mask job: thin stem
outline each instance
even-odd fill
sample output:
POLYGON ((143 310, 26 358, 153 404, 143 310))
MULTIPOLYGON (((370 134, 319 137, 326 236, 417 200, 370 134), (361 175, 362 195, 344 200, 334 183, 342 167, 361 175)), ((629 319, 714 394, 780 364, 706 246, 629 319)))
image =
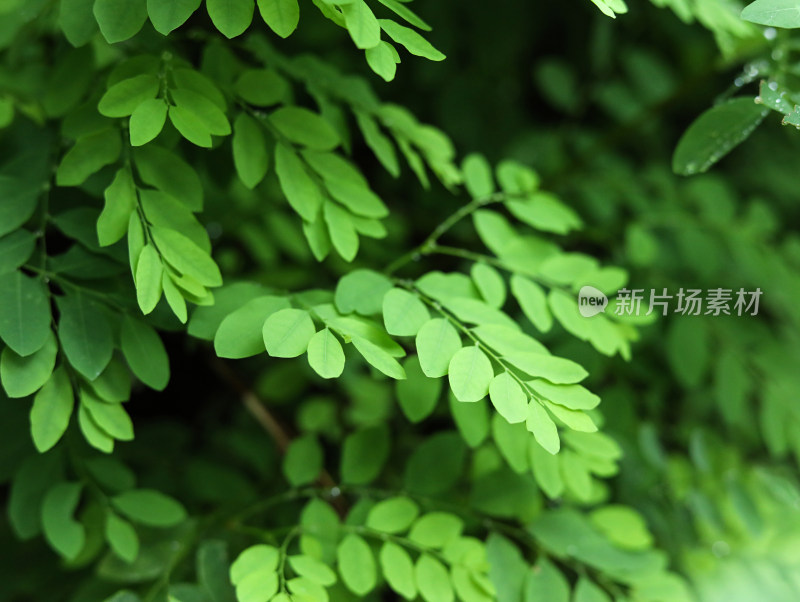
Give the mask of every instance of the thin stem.
POLYGON ((422 255, 430 254, 435 247, 438 239, 451 229, 454 225, 480 208, 493 203, 501 202, 507 198, 507 195, 498 193, 485 198, 475 199, 469 203, 461 207, 436 227, 430 235, 419 245, 403 255, 399 257, 391 263, 383 270, 386 275, 390 275, 416 258, 422 255))
POLYGON ((285 573, 285 566, 288 555, 287 553, 288 547, 294 538, 301 534, 303 531, 302 527, 298 526, 289 531, 289 532, 282 543, 279 550, 279 564, 278 568, 279 586, 279 591, 287 593, 285 573))

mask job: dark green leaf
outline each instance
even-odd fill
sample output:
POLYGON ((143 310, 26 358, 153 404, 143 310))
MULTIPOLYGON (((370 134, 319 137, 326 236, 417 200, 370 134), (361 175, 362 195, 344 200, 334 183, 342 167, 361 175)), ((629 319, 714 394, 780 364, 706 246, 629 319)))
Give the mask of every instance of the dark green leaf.
POLYGON ((753 98, 742 97, 731 100, 707 110, 692 123, 680 139, 673 155, 672 170, 679 175, 692 175, 706 171, 750 135, 761 122, 769 111, 754 102, 753 98))

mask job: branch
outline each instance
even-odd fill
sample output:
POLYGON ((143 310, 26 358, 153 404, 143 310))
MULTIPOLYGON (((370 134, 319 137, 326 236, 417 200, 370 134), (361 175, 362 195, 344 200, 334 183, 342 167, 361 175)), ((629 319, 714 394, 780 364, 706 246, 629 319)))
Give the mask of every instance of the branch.
MULTIPOLYGON (((250 415, 256 420, 275 442, 281 454, 285 454, 292 441, 292 437, 289 433, 273 415, 261 400, 239 377, 226 362, 215 356, 211 360, 212 368, 240 395, 242 403, 250 415)), ((318 480, 319 485, 336 492, 340 491, 338 484, 323 467, 318 480)), ((330 500, 341 516, 345 516, 347 512, 347 506, 341 495, 332 495, 330 500)))

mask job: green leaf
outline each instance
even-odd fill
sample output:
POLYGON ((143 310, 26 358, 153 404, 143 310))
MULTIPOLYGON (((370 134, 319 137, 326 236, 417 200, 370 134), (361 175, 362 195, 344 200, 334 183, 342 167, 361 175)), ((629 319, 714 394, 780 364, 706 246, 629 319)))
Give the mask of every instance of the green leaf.
POLYGON ((287 358, 296 357, 306 352, 309 342, 316 332, 314 324, 308 311, 296 309, 282 309, 269 316, 263 325, 262 332, 266 349, 270 356, 287 358))
POLYGON ((45 537, 49 544, 61 555, 67 559, 75 559, 82 549, 86 540, 86 532, 84 526, 75 520, 73 516, 80 500, 82 491, 82 484, 64 482, 52 486, 45 496, 42 505, 42 525, 45 537))
POLYGON ((168 110, 168 106, 162 99, 156 98, 152 98, 143 102, 136 107, 131 114, 129 122, 129 128, 130 142, 132 146, 141 146, 155 139, 161 132, 165 124, 168 110))
POLYGON ((162 295, 162 277, 164 272, 160 255, 153 245, 146 244, 142 251, 137 264, 135 281, 136 285, 138 303, 143 313, 148 314, 154 310, 162 295))
POLYGON ((134 153, 135 164, 140 177, 146 183, 162 191, 181 202, 193 211, 201 210, 203 205, 203 188, 198 176, 194 169, 181 158, 172 152, 155 145, 149 145, 136 149, 134 153))
POLYGON ((396 151, 390 139, 382 132, 374 118, 370 114, 357 110, 355 112, 357 123, 366 143, 381 163, 390 174, 396 178, 401 173, 396 151))
POLYGON ((518 474, 526 473, 529 468, 529 447, 530 435, 522 423, 511 424, 497 414, 492 417, 492 432, 493 438, 501 454, 511 468, 518 474))
POLYGON ((136 190, 130 169, 124 166, 116 174, 111 184, 105 189, 104 194, 105 203, 104 208, 97 220, 97 235, 100 246, 108 246, 122 239, 127 233, 131 217, 136 208, 137 202, 136 190))
POLYGON ((380 346, 365 338, 358 336, 354 336, 351 342, 357 350, 368 363, 387 376, 399 380, 405 379, 406 375, 401 365, 396 361, 393 356, 380 346))
POLYGON ((489 386, 494 376, 493 368, 489 359, 478 346, 468 346, 457 351, 451 360, 448 369, 448 375, 451 388, 456 398, 462 402, 474 402, 483 399, 489 393, 489 386))
POLYGON ((112 360, 100 376, 89 384, 90 388, 102 399, 106 401, 118 403, 128 401, 131 393, 131 378, 129 372, 122 362, 113 358, 112 360))
POLYGON ((97 378, 110 362, 113 352, 113 336, 110 325, 102 309, 93 301, 80 292, 75 292, 58 299, 57 303, 60 313, 58 332, 62 350, 72 366, 79 372, 90 380, 97 378))
POLYGON ((297 574, 308 579, 317 584, 325 587, 329 587, 335 584, 337 580, 336 573, 331 569, 326 564, 315 558, 307 555, 288 556, 288 564, 297 574))
POLYGON ((359 238, 351 215, 346 211, 337 205, 327 200, 323 205, 323 214, 333 246, 339 254, 345 261, 350 262, 354 259, 357 254, 359 246, 359 238))
POLYGON ((234 122, 232 143, 234 163, 238 175, 247 188, 252 189, 260 183, 266 175, 268 168, 268 156, 265 138, 259 123, 245 113, 240 113, 234 122))
POLYGON ((506 203, 509 210, 516 218, 532 227, 542 231, 560 234, 566 234, 573 230, 581 227, 582 223, 577 213, 551 194, 542 192, 536 192, 523 200, 512 200, 506 203))
POLYGON ((490 602, 495 600, 495 589, 486 575, 473 569, 458 565, 451 566, 451 577, 456 596, 460 600, 467 602, 490 602))
POLYGON ((323 378, 338 378, 342 374, 345 364, 345 356, 341 344, 334 334, 327 327, 314 335, 309 342, 307 351, 309 364, 315 372, 323 378))
POLYGON ((231 134, 231 127, 223 110, 205 95, 186 88, 178 88, 170 91, 175 104, 170 110, 176 109, 187 113, 191 117, 192 123, 213 135, 225 136, 231 134))
POLYGON ((137 557, 139 553, 139 539, 132 525, 112 512, 106 513, 105 532, 105 537, 111 548, 120 558, 127 562, 133 562, 137 557))
POLYGON ((350 435, 345 439, 342 450, 341 469, 340 469, 342 481, 349 484, 364 485, 374 481, 380 474, 388 458, 390 447, 390 435, 388 430, 384 425, 370 428, 362 429, 350 435))
POLYGON ((323 467, 323 451, 316 437, 310 433, 292 441, 287 450, 283 461, 282 470, 284 475, 293 487, 309 484, 316 480, 323 467))
POLYGON ((594 409, 600 402, 600 398, 583 387, 579 385, 561 385, 555 384, 542 380, 535 380, 528 383, 535 391, 547 399, 553 402, 573 410, 587 410, 594 409))
POLYGON ((33 454, 26 457, 15 472, 8 496, 7 514, 11 529, 18 538, 28 540, 40 533, 41 529, 41 508, 43 499, 48 489, 62 478, 63 468, 63 457, 55 452, 50 454, 33 454))
POLYGON ((375 315, 381 311, 384 297, 392 289, 393 285, 390 279, 381 273, 365 269, 359 269, 348 273, 339 280, 336 287, 334 300, 336 307, 340 313, 345 314, 355 312, 365 316, 375 315))
POLYGON ((607 505, 594 510, 591 514, 591 522, 614 543, 623 548, 634 550, 641 550, 650 548, 653 543, 653 539, 642 516, 631 508, 620 505, 607 505))
POLYGON ((796 28, 800 27, 800 8, 794 0, 756 0, 745 7, 741 13, 741 19, 762 25, 783 28, 796 28))
POLYGON ((414 55, 429 59, 435 61, 441 61, 446 57, 415 31, 390 20, 380 18, 379 22, 382 29, 397 43, 405 47, 407 51, 414 55))
POLYGON ((244 281, 226 285, 214 293, 215 302, 213 306, 198 307, 193 314, 189 324, 188 332, 191 336, 207 340, 213 340, 216 332, 223 320, 231 313, 249 301, 265 295, 267 291, 263 286, 257 283, 244 281))
POLYGON ((212 602, 235 602, 235 591, 229 579, 229 572, 230 566, 227 542, 218 540, 207 540, 202 542, 198 548, 196 556, 196 569, 199 585, 203 587, 212 602))
POLYGON ((553 403, 548 400, 544 400, 544 405, 553 415, 570 428, 578 431, 591 433, 597 431, 597 427, 589 416, 582 411, 578 410, 572 410, 560 405, 553 403))
POLYGON ((207 253, 186 236, 170 228, 152 227, 151 234, 163 258, 180 273, 191 277, 204 286, 214 287, 222 285, 222 278, 218 266, 207 253))
POLYGON ((560 441, 557 427, 544 408, 537 400, 533 399, 528 406, 528 414, 526 424, 527 429, 534 434, 537 442, 547 451, 552 454, 558 453, 560 449, 560 441))
POLYGON ((26 182, 20 178, 0 174, 0 193, 4 201, 0 206, 0 236, 4 236, 9 233, 14 231, 28 221, 36 210, 39 197, 42 191, 42 185, 26 182))
POLYGON ((531 280, 517 274, 513 274, 511 280, 511 287, 512 293, 517 300, 524 314, 539 331, 544 332, 548 332, 552 326, 553 320, 552 316, 548 308, 546 296, 544 292, 540 286, 531 280))
POLYGON ((466 156, 463 161, 461 170, 464 176, 464 184, 468 192, 473 199, 488 199, 495 191, 495 185, 491 167, 483 155, 474 153, 466 156))
POLYGON ((95 0, 60 0, 60 5, 58 13, 58 19, 59 25, 69 43, 75 47, 83 46, 88 43, 98 30, 98 26, 92 11, 95 0))
POLYGON ((513 353, 507 355, 505 359, 517 368, 532 376, 542 377, 558 385, 571 385, 587 377, 589 373, 580 365, 570 360, 540 353, 513 353))
POLYGON ((182 505, 172 498, 160 492, 149 489, 136 489, 121 493, 111 498, 112 505, 121 513, 133 521, 143 525, 157 527, 170 527, 178 524, 186 519, 186 512, 182 505))
POLYGON ((194 112, 183 106, 170 106, 168 109, 168 116, 172 124, 179 133, 187 140, 198 146, 205 148, 211 148, 213 143, 211 133, 203 122, 194 112))
POLYGON ((402 547, 390 541, 386 541, 381 548, 379 556, 381 571, 390 587, 407 600, 414 600, 417 596, 417 590, 414 572, 414 565, 407 551, 402 547))
POLYGON ((500 415, 510 423, 516 423, 525 421, 528 416, 528 397, 518 382, 508 373, 508 372, 504 372, 494 377, 489 386, 489 394, 491 402, 500 415))
MULTIPOLYGON (((184 293, 179 290, 177 286, 175 277, 170 273, 165 271, 162 276, 162 286, 165 298, 168 305, 174 314, 183 325, 187 322, 188 314, 184 293)), ((205 289, 200 289, 200 294, 205 294, 205 289)))
POLYGON ((162 0, 147 0, 147 11, 151 22, 156 30, 160 33, 165 36, 185 23, 188 19, 200 6, 202 0, 172 0, 165 2, 162 0))
POLYGON ((431 555, 424 553, 419 557, 415 566, 415 576, 420 595, 426 602, 452 602, 454 599, 454 594, 450 580, 449 573, 443 564, 431 555))
POLYGON ((513 329, 519 329, 519 326, 506 314, 502 311, 493 307, 481 300, 462 297, 451 297, 442 299, 442 304, 456 316, 462 322, 479 325, 494 324, 513 329))
POLYGON ((754 102, 753 98, 744 97, 730 100, 709 109, 699 116, 684 133, 678 143, 673 156, 672 168, 675 173, 681 175, 692 175, 706 171, 750 135, 770 111, 754 102))
POLYGON ((61 438, 68 427, 74 404, 73 390, 66 370, 61 366, 40 390, 34 399, 30 412, 31 434, 35 446, 40 453, 44 453, 55 445, 61 438))
POLYGON ((435 511, 425 514, 415 522, 408 536, 409 539, 425 547, 439 549, 443 548, 461 534, 464 525, 462 519, 451 513, 435 511))
POLYGON ((289 90, 289 86, 285 79, 272 69, 247 69, 237 79, 234 87, 237 94, 247 103, 261 107, 267 107, 281 102, 286 96, 289 90))
POLYGON ((524 602, 570 602, 570 588, 569 583, 557 567, 545 558, 541 558, 528 574, 525 583, 524 602))
POLYGON ((11 273, 26 262, 32 255, 35 248, 36 240, 33 234, 24 229, 20 229, 0 238, 0 275, 11 273))
POLYGON ((386 329, 389 334, 397 336, 416 336, 420 329, 431 318, 423 302, 415 295, 402 289, 394 288, 386 292, 383 298, 383 313, 386 329))
POLYGON ((131 469, 118 460, 110 457, 97 457, 86 461, 86 467, 93 478, 97 481, 99 485, 106 489, 116 492, 134 488, 136 481, 136 476, 131 469))
POLYGON ((297 27, 299 20, 299 6, 297 0, 257 0, 259 11, 262 17, 265 22, 275 34, 283 38, 288 37, 297 27))
POLYGON ((564 484, 560 473, 559 458, 544 449, 535 439, 531 439, 529 445, 529 457, 531 468, 537 483, 545 494, 551 499, 555 499, 561 496, 564 490, 564 484))
POLYGON ((561 475, 568 490, 580 500, 585 502, 591 499, 592 493, 592 480, 586 464, 580 456, 567 448, 559 455, 561 470, 561 475))
POLYGON ((206 5, 208 13, 213 23, 219 31, 228 38, 232 38, 240 35, 251 25, 254 9, 254 4, 253 0, 206 0, 206 5))
POLYGON ((359 596, 363 596, 370 592, 377 584, 377 572, 375 559, 369 546, 361 537, 355 534, 347 534, 337 548, 337 557, 339 572, 344 583, 350 591, 359 596))
POLYGON ((407 530, 419 515, 419 508, 417 504, 409 498, 403 497, 396 497, 384 500, 378 503, 370 509, 366 523, 368 527, 387 533, 401 533, 407 530))
POLYGON ((471 269, 471 275, 476 287, 487 304, 495 308, 502 308, 505 302, 507 293, 505 282, 500 274, 496 269, 485 263, 478 262, 474 264, 471 269))
POLYGON ((58 186, 78 186, 84 183, 87 178, 105 166, 116 162, 121 152, 122 145, 119 132, 110 128, 78 138, 74 146, 63 156, 56 173, 56 182, 58 186))
POLYGON ((622 451, 619 445, 613 438, 602 432, 586 433, 570 431, 563 434, 563 439, 575 450, 586 456, 594 456, 603 459, 615 461, 622 457, 622 451))
POLYGON ((265 352, 264 339, 262 329, 267 318, 276 312, 290 307, 288 300, 284 297, 267 295, 250 300, 241 307, 228 315, 220 324, 214 338, 214 345, 215 351, 219 357, 238 359, 248 357, 265 352))
POLYGON ((146 0, 95 0, 93 11, 101 32, 105 38, 107 42, 111 44, 129 39, 139 32, 147 18, 147 11, 146 0))
POLYGON ((121 337, 121 348, 124 356, 134 375, 151 388, 162 391, 168 383, 170 373, 168 356, 161 340, 156 331, 143 322, 126 315, 122 318, 121 337))
POLYGON ((378 0, 381 4, 411 24, 420 29, 427 31, 431 30, 430 26, 403 3, 397 0, 378 0))
POLYGON ((302 154, 309 166, 323 178, 326 187, 332 198, 339 202, 355 214, 373 218, 381 218, 388 215, 388 210, 384 203, 369 187, 367 180, 355 166, 342 157, 334 153, 306 150, 302 154))
MULTIPOLYGON (((168 194, 152 189, 141 189, 139 193, 139 198, 143 212, 151 226, 156 226, 181 232, 203 251, 207 253, 211 252, 211 243, 205 227, 201 224, 188 207, 168 194)), ((198 282, 194 288, 201 288, 198 282)))
POLYGON ((611 602, 611 597, 602 590, 602 589, 587 578, 582 576, 578 580, 574 593, 573 602, 611 602))
POLYGON ((442 384, 440 380, 427 377, 422 371, 418 357, 412 355, 402 365, 407 378, 396 382, 397 398, 402 411, 413 424, 423 420, 433 412, 441 395, 442 384))
POLYGON ((466 448, 461 438, 457 433, 445 431, 435 434, 416 446, 406 465, 403 479, 405 487, 409 491, 425 495, 433 495, 440 494, 450 489, 461 478, 466 457, 466 448), (431 458, 437 458, 437 462, 431 462, 431 458))
POLYGON ((312 600, 320 602, 326 602, 329 598, 328 594, 324 587, 312 580, 302 577, 297 577, 288 580, 286 583, 289 591, 296 599, 305 600, 312 600))
POLYGON ((276 600, 280 596, 271 597, 278 591, 279 585, 278 574, 273 570, 262 569, 251 573, 244 578, 236 587, 236 597, 239 602, 262 602, 265 600, 276 600))
POLYGON ((340 144, 339 136, 329 122, 320 115, 302 107, 294 106, 284 106, 271 113, 269 119, 272 124, 281 134, 294 143, 318 150, 331 150, 340 144))
POLYGON ((344 17, 345 25, 357 48, 362 49, 369 49, 377 46, 380 42, 380 26, 374 14, 368 6, 363 0, 354 0, 351 2, 347 2, 341 5, 341 10, 344 17))
POLYGON ((155 98, 159 90, 159 79, 154 75, 148 73, 125 79, 111 86, 101 98, 98 104, 98 112, 106 117, 117 118, 130 116, 139 105, 148 100, 155 98))
POLYGON ((356 316, 340 317, 335 313, 330 305, 324 305, 313 308, 326 321, 327 325, 343 337, 354 339, 363 339, 373 344, 393 358, 398 358, 406 355, 404 348, 395 342, 376 322, 356 316))
POLYGON ((392 81, 395 77, 397 65, 394 56, 393 48, 389 42, 384 41, 380 41, 378 45, 367 49, 365 52, 366 59, 369 66, 372 70, 387 82, 392 81))
POLYGON ((491 533, 487 541, 486 549, 487 559, 490 566, 489 576, 497 591, 497 600, 502 601, 516 601, 522 599, 524 582, 529 570, 529 564, 523 559, 518 547, 502 536, 496 533, 491 533))
POLYGON ((315 220, 323 201, 322 192, 307 171, 303 163, 294 151, 289 146, 279 143, 275 146, 275 169, 283 192, 292 209, 300 215, 306 221, 311 222, 315 220))
POLYGON ((105 453, 110 453, 114 450, 115 440, 110 435, 100 428, 91 416, 87 408, 81 403, 78 409, 78 420, 79 426, 87 442, 93 447, 105 453))
POLYGON ((49 380, 54 369, 58 350, 58 346, 55 338, 51 332, 45 343, 40 349, 29 356, 23 357, 14 352, 10 347, 5 347, 0 356, 0 380, 7 395, 12 398, 18 398, 25 397, 34 393, 38 390, 49 380))
POLYGON ((230 580, 233 585, 239 585, 247 576, 260 571, 273 572, 277 571, 280 555, 279 550, 272 546, 260 544, 249 547, 242 552, 233 563, 230 568, 230 580))
POLYGON ((104 432, 116 439, 127 441, 134 439, 133 425, 129 416, 121 403, 111 403, 103 401, 85 389, 80 392, 80 403, 86 409, 93 420, 104 432))
POLYGON ((326 227, 325 223, 321 216, 317 216, 315 220, 311 223, 304 221, 302 226, 304 235, 315 258, 319 262, 323 261, 330 253, 331 242, 326 227))
POLYGON ((457 331, 447 319, 439 318, 434 318, 425 323, 420 329, 417 334, 415 343, 421 367, 426 376, 433 378, 441 377, 448 373, 450 363, 454 355, 462 348, 461 339, 457 331))
POLYGON ((486 438, 489 432, 489 417, 488 404, 483 400, 471 403, 464 403, 457 401, 453 395, 449 395, 449 402, 450 410, 457 427, 466 444, 471 448, 475 448, 481 444, 486 438))

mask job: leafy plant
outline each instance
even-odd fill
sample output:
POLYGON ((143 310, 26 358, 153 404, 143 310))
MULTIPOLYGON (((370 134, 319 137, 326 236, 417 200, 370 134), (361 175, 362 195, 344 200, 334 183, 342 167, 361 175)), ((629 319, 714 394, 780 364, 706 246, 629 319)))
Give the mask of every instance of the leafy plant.
POLYGON ((800 425, 795 407, 800 246, 792 229, 796 138, 769 128, 773 111, 800 128, 795 37, 798 11, 794 2, 710 0, 630 6, 621 1, 592 1, 612 22, 588 9, 565 26, 575 33, 591 26, 591 49, 538 50, 523 90, 536 98, 536 123, 520 112, 517 66, 530 48, 524 22, 554 23, 558 7, 526 7, 506 19, 478 4, 426 6, 417 14, 406 1, 188 0, 0 0, 0 480, 7 488, 0 600, 239 602, 407 599, 429 602, 675 602, 796 598, 800 425), (626 312, 624 290, 676 290, 763 292, 753 315, 626 312), (504 95, 474 89, 482 64, 466 60, 479 47, 504 95), (605 310, 585 317, 577 300, 585 287, 610 298, 605 310), (464 33, 451 25, 479 14, 464 33), (660 36, 645 45, 635 27, 660 36), (682 25, 697 20, 714 35, 682 25))

